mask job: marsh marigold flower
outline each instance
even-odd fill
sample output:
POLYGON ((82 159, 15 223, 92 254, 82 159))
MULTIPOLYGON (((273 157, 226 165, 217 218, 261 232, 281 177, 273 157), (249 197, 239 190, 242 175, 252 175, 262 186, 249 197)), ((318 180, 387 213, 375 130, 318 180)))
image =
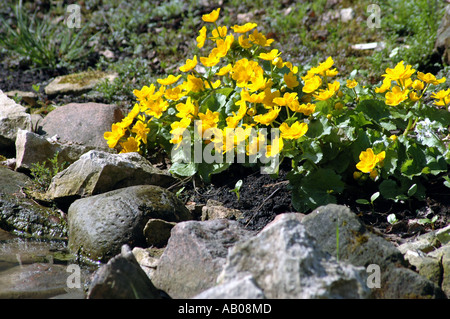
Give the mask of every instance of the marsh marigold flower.
POLYGON ((125 132, 125 129, 119 125, 117 124, 112 124, 112 129, 110 132, 106 132, 104 133, 104 137, 107 141, 107 143, 110 148, 114 148, 117 144, 121 137, 124 136, 125 132))
POLYGON ((314 76, 310 78, 306 80, 305 79, 305 84, 302 89, 303 92, 308 93, 312 93, 318 89, 322 84, 322 79, 318 76, 314 76))
POLYGON ((140 143, 139 142, 135 137, 131 136, 129 137, 128 137, 127 141, 120 143, 121 147, 122 145, 122 149, 120 152, 120 153, 137 152, 139 151, 139 147, 140 143))
POLYGON ((258 57, 261 59, 269 61, 271 61, 273 60, 281 54, 277 49, 274 49, 267 53, 260 53, 258 57))
POLYGON ((138 140, 142 140, 143 144, 147 144, 147 135, 150 131, 150 130, 143 121, 140 120, 136 122, 131 131, 132 132, 136 134, 136 139, 138 140))
POLYGON ((235 26, 231 27, 232 28, 234 32, 239 33, 245 33, 255 28, 258 25, 255 23, 250 23, 250 22, 241 26, 237 25, 233 25, 235 26))
POLYGON ((202 17, 202 20, 206 22, 215 23, 218 18, 220 10, 220 8, 219 8, 215 10, 214 10, 208 14, 204 14, 202 17))
POLYGON ((197 56, 195 55, 191 61, 191 59, 187 59, 185 65, 184 65, 179 68, 181 72, 187 72, 191 70, 196 66, 198 62, 197 60, 197 56))
POLYGON ((305 123, 301 123, 297 121, 290 126, 286 123, 284 122, 280 125, 279 130, 280 128, 280 134, 283 139, 297 139, 301 137, 306 133, 308 129, 308 125, 305 123))
POLYGON ((356 164, 356 168, 364 173, 368 173, 372 172, 378 163, 382 162, 385 158, 385 151, 383 151, 378 154, 374 154, 373 150, 371 148, 367 148, 366 151, 362 151, 359 156, 360 162, 356 164))
POLYGON ((418 71, 417 77, 420 81, 421 80, 426 83, 430 84, 437 85, 446 81, 446 78, 444 77, 438 80, 433 74, 429 73, 423 74, 425 73, 419 72, 418 71))
POLYGON ((347 82, 346 86, 351 89, 355 88, 356 87, 358 83, 357 81, 353 79, 354 80, 347 80, 347 82))
POLYGON ((169 76, 163 79, 157 79, 157 82, 162 85, 166 85, 164 86, 170 85, 176 82, 180 79, 181 75, 176 76, 172 75, 169 75, 169 76))
POLYGON ((402 90, 399 86, 394 86, 391 91, 386 93, 385 98, 386 96, 386 104, 392 106, 396 106, 407 99, 408 97, 409 90, 405 89, 406 90, 402 90))
POLYGON ((397 81, 402 81, 407 79, 411 77, 413 73, 417 70, 413 69, 412 69, 411 65, 404 66, 404 61, 400 61, 393 69, 389 68, 386 69, 386 73, 383 76, 390 79, 390 80, 397 81))
POLYGON ((199 35, 196 39, 198 48, 202 48, 204 45, 207 37, 206 36, 207 29, 204 25, 199 31, 199 35))
POLYGON ((292 71, 284 75, 284 80, 288 88, 292 89, 296 87, 300 84, 293 72, 292 71))
POLYGON ((274 107, 266 113, 265 114, 261 114, 254 116, 254 121, 261 124, 265 125, 269 125, 277 118, 280 111, 280 107, 274 107))

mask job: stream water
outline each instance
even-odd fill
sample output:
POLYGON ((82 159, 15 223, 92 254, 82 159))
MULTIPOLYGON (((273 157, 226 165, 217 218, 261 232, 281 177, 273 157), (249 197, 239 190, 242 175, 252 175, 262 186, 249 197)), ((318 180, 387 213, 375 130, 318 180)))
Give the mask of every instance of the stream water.
POLYGON ((77 263, 74 255, 70 254, 65 241, 50 241, 20 238, 0 229, 0 299, 63 298, 85 298, 85 293, 89 284, 91 275, 98 267, 77 263))

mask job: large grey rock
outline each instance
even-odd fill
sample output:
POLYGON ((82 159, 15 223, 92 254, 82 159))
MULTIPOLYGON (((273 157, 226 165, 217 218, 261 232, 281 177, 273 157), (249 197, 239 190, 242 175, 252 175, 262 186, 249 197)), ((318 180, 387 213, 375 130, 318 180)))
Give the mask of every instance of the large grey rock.
POLYGON ((18 132, 15 144, 16 150, 16 164, 15 169, 19 171, 28 171, 34 164, 46 162, 48 168, 51 160, 58 152, 58 164, 61 165, 65 163, 70 164, 78 160, 80 156, 92 149, 92 147, 86 147, 82 145, 72 144, 62 144, 45 137, 29 131, 19 129, 18 132))
POLYGON ((450 244, 448 244, 443 246, 428 254, 429 257, 435 258, 439 260, 440 266, 442 273, 440 280, 441 288, 449 299, 450 297, 450 244))
POLYGON ((92 150, 81 156, 78 160, 54 177, 47 191, 47 197, 56 200, 63 200, 66 198, 83 197, 98 194, 117 189, 135 185, 156 185, 165 187, 171 184, 175 179, 167 173, 160 170, 151 165, 146 159, 137 153, 131 153, 113 154, 101 151, 92 150))
POLYGON ((372 297, 377 298, 397 299, 410 298, 443 298, 443 291, 430 280, 407 268, 408 264, 405 260, 402 253, 390 242, 367 230, 357 216, 348 207, 332 204, 318 208, 303 218, 302 222, 306 229, 317 241, 320 248, 334 256, 337 255, 336 226, 339 230, 339 258, 357 266, 367 267, 371 265, 378 265, 381 272, 380 277, 381 281, 380 288, 372 288, 372 297))
POLYGON ((125 245, 121 248, 121 253, 109 260, 107 264, 100 267, 95 273, 87 295, 88 299, 161 299, 160 293, 138 264, 129 246, 125 245))
POLYGON ((156 287, 163 290, 173 298, 191 298, 209 288, 215 286, 217 277, 220 273, 225 262, 228 253, 228 249, 240 241, 248 238, 254 233, 244 229, 236 221, 232 221, 225 219, 216 219, 207 221, 190 221, 179 223, 173 228, 167 246, 158 263, 158 267, 153 275, 153 281, 156 287))
POLYGON ((26 109, 20 105, 16 103, 0 90, 0 149, 6 148, 6 149, 14 147, 18 129, 31 130, 31 119, 30 114, 26 113, 26 109))
POLYGON ((122 245, 127 244, 132 247, 136 246, 145 247, 146 241, 143 230, 148 220, 152 218, 162 219, 171 222, 179 222, 191 219, 191 215, 182 202, 178 200, 174 194, 160 187, 151 185, 138 185, 124 188, 77 200, 70 205, 68 212, 69 236, 68 247, 74 253, 78 253, 90 259, 105 261, 113 257, 119 252, 122 245))
POLYGON ((272 299, 306 299, 327 298, 331 299, 340 298, 366 298, 369 294, 369 290, 366 285, 364 268, 336 261, 333 257, 319 249, 313 237, 306 232, 305 228, 294 214, 284 214, 278 221, 265 228, 256 236, 238 244, 231 248, 227 257, 227 261, 217 283, 225 284, 241 279, 250 274, 253 278, 255 283, 263 292, 266 297, 272 299))
POLYGON ((39 129, 37 133, 49 137, 53 137, 56 135, 60 143, 71 143, 99 149, 107 150, 108 146, 104 137, 104 132, 111 130, 111 125, 116 122, 120 121, 123 117, 123 113, 119 107, 115 105, 102 104, 89 102, 91 103, 71 103, 57 108, 50 112, 40 123, 39 129))

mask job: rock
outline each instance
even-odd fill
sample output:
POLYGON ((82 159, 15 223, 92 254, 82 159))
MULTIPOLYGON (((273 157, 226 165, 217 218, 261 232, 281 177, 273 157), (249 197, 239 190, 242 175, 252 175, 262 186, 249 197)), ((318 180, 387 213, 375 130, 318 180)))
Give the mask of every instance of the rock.
POLYGON ((148 248, 134 247, 132 251, 137 261, 148 277, 152 280, 154 272, 156 271, 159 261, 160 257, 165 249, 152 248, 148 248))
POLYGON ((156 287, 163 290, 173 298, 192 298, 207 289, 215 286, 217 277, 220 273, 225 262, 228 253, 228 249, 240 241, 248 238, 254 234, 253 232, 243 229, 238 222, 225 219, 216 219, 205 221, 190 221, 178 223, 172 230, 167 246, 159 261, 157 269, 153 276, 153 281, 156 287))
POLYGON ((242 212, 236 209, 228 208, 223 205, 223 203, 213 200, 208 200, 205 206, 202 207, 202 212, 201 221, 221 218, 232 219, 236 220, 243 217, 242 212))
POLYGON ((430 252, 434 250, 441 245, 437 236, 436 237, 436 232, 432 231, 419 236, 415 238, 411 241, 409 241, 398 246, 398 248, 402 254, 406 254, 407 251, 420 251, 424 253, 430 252))
POLYGON ((125 244, 121 250, 120 254, 109 260, 107 264, 100 267, 95 273, 87 295, 88 299, 162 299, 158 290, 153 284, 139 265, 129 247, 125 244))
POLYGON ((30 114, 26 113, 26 109, 22 106, 16 103, 0 90, 0 149, 10 149, 14 147, 15 142, 17 135, 17 130, 20 129, 31 130, 31 119, 30 114))
POLYGON ((162 247, 167 245, 168 240, 170 237, 171 229, 177 224, 174 222, 168 222, 161 219, 150 219, 146 224, 144 228, 144 235, 146 239, 148 246, 153 247, 162 247))
POLYGON ((439 241, 441 245, 448 245, 446 244, 450 243, 450 225, 436 231, 436 236, 439 241))
POLYGON ((70 205, 68 212, 69 236, 68 246, 71 252, 78 253, 92 260, 105 261, 113 257, 119 252, 122 245, 127 244, 131 247, 146 247, 146 240, 143 233, 144 227, 149 219, 154 218, 162 219, 171 222, 179 222, 191 219, 190 213, 174 194, 160 187, 151 185, 138 185, 124 188, 77 200, 70 205))
POLYGON ((450 64, 450 5, 447 3, 444 16, 438 29, 437 34, 435 45, 435 50, 439 52, 442 56, 443 63, 450 64))
POLYGON ((111 82, 119 75, 116 73, 107 73, 100 71, 88 71, 67 75, 57 77, 46 86, 44 90, 47 95, 70 94, 80 94, 90 90, 94 88, 98 84, 102 81, 108 80, 111 82))
POLYGON ((376 234, 369 232, 353 212, 345 206, 330 204, 318 208, 303 218, 302 222, 308 231, 317 241, 320 248, 334 256, 337 252, 336 233, 336 226, 339 225, 339 259, 344 260, 354 265, 366 267, 370 265, 377 265, 381 272, 381 281, 380 288, 372 288, 372 297, 377 298, 399 299, 406 298, 442 298, 443 292, 434 283, 410 269, 406 268, 408 264, 405 260, 400 250, 391 243, 376 234))
POLYGON ((243 242, 238 243, 231 248, 224 268, 218 279, 218 284, 224 284, 241 279, 250 274, 253 278, 255 283, 263 292, 266 297, 272 299, 306 299, 327 298, 331 299, 340 298, 366 298, 369 294, 369 290, 366 285, 364 268, 336 261, 334 258, 320 250, 315 241, 306 231, 295 215, 291 214, 284 214, 277 222, 263 229, 258 235, 243 242))
POLYGON ((103 136, 104 132, 111 130, 111 125, 116 122, 120 121, 123 117, 123 113, 119 107, 115 105, 102 104, 89 102, 91 103, 72 103, 58 107, 49 113, 40 123, 37 133, 49 137, 57 136, 59 142, 63 144, 76 144, 101 150, 110 150, 103 136))
POLYGON ((441 288, 444 292, 446 294, 447 298, 450 298, 450 244, 446 244, 448 245, 443 246, 428 254, 431 257, 436 258, 439 260, 442 271, 441 284, 441 288))
POLYGON ((440 263, 439 259, 426 256, 426 255, 421 252, 414 251, 408 250, 404 256, 409 263, 411 265, 415 267, 419 274, 423 276, 436 284, 436 285, 440 286, 440 280, 442 276, 442 272, 440 263))
POLYGON ((354 8, 343 8, 345 9, 341 9, 339 13, 341 20, 341 21, 345 23, 350 21, 355 18, 355 13, 353 9, 354 8))
POLYGON ((74 163, 53 177, 52 181, 47 191, 47 197, 60 202, 68 199, 88 196, 102 193, 113 190, 136 185, 155 185, 166 187, 176 180, 166 172, 161 171, 153 166, 143 157, 137 153, 131 153, 113 154, 101 151, 91 150, 82 156, 74 163))
POLYGON ((50 161, 58 152, 58 165, 62 166, 64 164, 70 164, 78 160, 80 156, 92 149, 81 145, 71 144, 62 144, 40 135, 24 130, 19 129, 18 132, 15 145, 16 149, 16 162, 15 169, 18 171, 28 172, 33 164, 42 163, 46 162, 48 168, 50 168, 50 161))
POLYGON ((251 275, 249 275, 242 278, 225 283, 211 288, 201 293, 192 299, 265 299, 265 296, 262 290, 256 285, 255 281, 251 275))
POLYGON ((37 263, 24 265, 13 267, 7 270, 0 272, 0 299, 32 299, 47 298, 67 292, 67 279, 70 274, 66 271, 66 267, 62 265, 37 263))
POLYGON ((0 228, 18 234, 41 238, 54 239, 67 238, 67 231, 66 224, 59 211, 52 208, 39 205, 34 201, 26 197, 23 188, 27 187, 31 183, 31 179, 23 173, 16 172, 4 167, 0 167, 0 201, 0 228))
POLYGON ((36 93, 34 92, 29 91, 25 91, 13 90, 14 91, 9 91, 5 93, 9 98, 13 98, 17 97, 29 104, 29 105, 33 107, 38 103, 36 102, 38 97, 36 93))

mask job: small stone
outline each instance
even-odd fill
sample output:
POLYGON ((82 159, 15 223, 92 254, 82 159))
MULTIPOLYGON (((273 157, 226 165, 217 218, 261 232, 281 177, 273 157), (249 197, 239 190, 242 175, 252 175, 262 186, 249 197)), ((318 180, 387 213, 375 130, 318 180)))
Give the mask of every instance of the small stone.
POLYGON ((107 80, 111 82, 119 75, 116 73, 108 73, 100 71, 88 71, 67 75, 57 77, 46 86, 44 90, 47 95, 70 94, 80 94, 84 92, 88 91, 92 89, 98 84, 103 81, 107 80))
POLYGON ((150 219, 147 223, 144 228, 144 235, 146 239, 147 243, 151 247, 161 247, 166 246, 169 238, 170 238, 170 234, 172 229, 176 224, 175 222, 169 222, 159 219, 150 219))

